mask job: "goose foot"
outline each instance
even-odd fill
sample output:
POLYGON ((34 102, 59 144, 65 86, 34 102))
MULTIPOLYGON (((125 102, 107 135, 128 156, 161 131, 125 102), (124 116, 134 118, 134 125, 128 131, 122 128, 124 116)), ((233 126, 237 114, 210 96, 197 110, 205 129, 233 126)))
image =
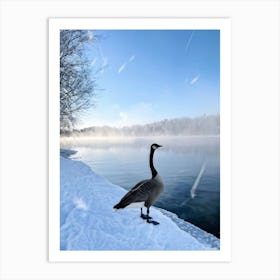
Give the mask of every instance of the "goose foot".
POLYGON ((152 223, 153 225, 157 225, 160 223, 158 222, 153 220, 147 219, 147 223, 152 223))
POLYGON ((151 219, 153 217, 148 216, 150 215, 141 214, 140 217, 145 220, 151 219))
POLYGON ((145 220, 148 222, 146 223, 151 223, 155 225, 158 225, 159 223, 151 219, 153 218, 149 216, 149 206, 147 209, 147 215, 143 214, 142 209, 141 207, 141 213, 140 217, 145 220))

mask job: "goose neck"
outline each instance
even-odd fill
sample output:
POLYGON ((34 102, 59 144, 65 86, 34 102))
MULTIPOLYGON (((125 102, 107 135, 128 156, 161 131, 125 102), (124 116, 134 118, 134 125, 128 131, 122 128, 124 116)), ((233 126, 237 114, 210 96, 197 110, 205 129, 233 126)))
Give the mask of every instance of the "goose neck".
POLYGON ((152 174, 152 178, 153 178, 157 175, 157 171, 154 166, 153 161, 154 152, 155 150, 151 148, 150 155, 150 160, 149 160, 151 172, 152 174))

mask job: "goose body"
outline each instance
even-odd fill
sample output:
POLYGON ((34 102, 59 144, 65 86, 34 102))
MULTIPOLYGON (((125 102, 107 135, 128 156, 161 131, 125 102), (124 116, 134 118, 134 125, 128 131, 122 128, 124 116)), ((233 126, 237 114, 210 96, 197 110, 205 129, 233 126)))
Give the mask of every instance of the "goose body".
POLYGON ((151 220, 152 219, 149 215, 149 209, 157 199, 163 190, 164 187, 163 182, 160 176, 156 170, 153 164, 153 157, 155 150, 161 146, 157 144, 152 144, 150 152, 150 167, 152 174, 152 178, 144 180, 139 182, 132 188, 128 192, 120 201, 120 202, 112 208, 118 209, 129 208, 141 208, 141 213, 140 217, 147 220, 148 223, 159 224, 158 222, 151 220), (142 208, 145 206, 147 209, 147 215, 143 215, 142 208))

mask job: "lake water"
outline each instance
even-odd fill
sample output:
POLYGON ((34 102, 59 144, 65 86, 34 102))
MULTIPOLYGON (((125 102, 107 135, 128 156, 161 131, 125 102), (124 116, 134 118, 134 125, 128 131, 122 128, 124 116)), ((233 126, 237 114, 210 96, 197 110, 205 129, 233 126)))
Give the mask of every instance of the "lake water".
POLYGON ((106 177, 113 183, 119 185, 128 190, 132 187, 139 181, 151 177, 149 165, 149 158, 150 146, 153 142, 165 146, 156 151, 154 157, 154 165, 164 182, 165 188, 159 199, 156 201, 155 206, 165 209, 177 214, 181 218, 219 237, 220 231, 220 140, 219 136, 187 137, 176 136, 176 137, 127 138, 121 139, 106 138, 100 139, 94 138, 74 139, 68 138, 61 141, 61 148, 77 150, 77 152, 73 157, 81 160, 90 165, 95 172, 106 177), (197 186, 192 197, 191 192, 195 182, 197 186), (197 178, 200 173, 200 180, 197 178))

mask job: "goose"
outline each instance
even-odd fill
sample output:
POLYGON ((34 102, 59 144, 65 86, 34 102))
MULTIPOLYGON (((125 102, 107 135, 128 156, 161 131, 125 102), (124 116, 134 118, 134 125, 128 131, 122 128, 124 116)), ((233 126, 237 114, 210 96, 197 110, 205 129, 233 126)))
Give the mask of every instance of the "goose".
POLYGON ((154 151, 162 146, 155 143, 151 145, 150 151, 149 162, 152 175, 152 178, 141 181, 128 191, 128 192, 120 201, 120 202, 113 207, 114 209, 133 208, 141 208, 141 213, 140 217, 150 223, 158 226, 159 222, 153 220, 149 215, 150 212, 149 209, 153 204, 162 192, 164 187, 163 182, 160 176, 154 166, 153 161, 154 151), (145 206, 147 209, 147 215, 143 214, 142 208, 145 206))

